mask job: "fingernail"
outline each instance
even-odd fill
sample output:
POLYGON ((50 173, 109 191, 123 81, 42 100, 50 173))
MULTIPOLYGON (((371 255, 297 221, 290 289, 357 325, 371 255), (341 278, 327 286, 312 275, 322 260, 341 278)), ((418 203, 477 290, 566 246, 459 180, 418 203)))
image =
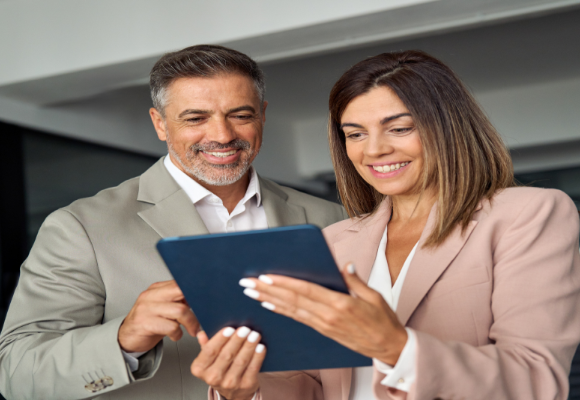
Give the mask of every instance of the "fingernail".
POLYGON ((251 298, 255 299, 259 298, 260 294, 259 292, 255 290, 250 288, 246 288, 243 292, 245 295, 251 298))
POLYGON ((347 265, 347 272, 352 275, 353 274, 355 274, 355 265, 352 263, 351 263, 347 265))
POLYGON ((256 286, 255 282, 249 279, 245 278, 244 278, 239 281, 239 285, 246 288, 255 288, 256 286))
POLYGON ((230 337, 235 331, 235 329, 231 327, 228 327, 223 331, 223 335, 226 337, 230 337))
POLYGON ((262 307, 263 307, 269 310, 274 310, 276 308, 274 304, 267 302, 263 302, 261 303, 262 307))
POLYGON ((258 279, 263 282, 269 285, 271 285, 273 284, 273 280, 269 277, 265 275, 260 275, 258 279))
POLYGON ((245 338, 249 334, 251 330, 247 327, 242 327, 238 329, 237 333, 238 337, 243 338, 245 338))
POLYGON ((258 344, 256 347, 255 352, 258 353, 262 353, 265 348, 266 347, 262 344, 258 344))
POLYGON ((249 335, 247 340, 251 343, 255 343, 258 339, 260 335, 259 334, 258 332, 254 331, 252 331, 249 335))

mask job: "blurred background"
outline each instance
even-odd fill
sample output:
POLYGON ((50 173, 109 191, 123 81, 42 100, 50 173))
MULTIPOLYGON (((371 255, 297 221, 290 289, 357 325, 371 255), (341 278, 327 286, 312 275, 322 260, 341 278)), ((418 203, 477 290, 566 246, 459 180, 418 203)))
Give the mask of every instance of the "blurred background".
MULTIPOLYGON (((563 189, 580 207, 580 0, 316 0, 271 1, 119 0, 0 0, 0 324, 8 304, 22 263, 44 218, 56 209, 142 173, 166 152, 165 144, 158 140, 149 119, 148 74, 154 62, 164 53, 199 43, 223 44, 255 57, 266 73, 268 109, 263 148, 254 165, 263 176, 321 197, 336 201, 336 191, 326 138, 327 100, 331 86, 344 70, 363 58, 392 50, 419 49, 429 52, 450 65, 469 86, 511 149, 518 180, 525 184, 563 189)), ((580 399, 580 358, 571 374, 571 399, 580 399)))

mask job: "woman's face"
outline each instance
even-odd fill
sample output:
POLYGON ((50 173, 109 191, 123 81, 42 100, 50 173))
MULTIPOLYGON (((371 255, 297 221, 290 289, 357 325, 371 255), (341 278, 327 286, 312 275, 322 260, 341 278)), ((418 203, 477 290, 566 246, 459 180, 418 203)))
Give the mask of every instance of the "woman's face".
POLYGON ((382 194, 393 196, 414 194, 423 168, 423 151, 419 135, 409 111, 400 99, 391 89, 384 87, 378 87, 365 94, 358 96, 349 103, 342 116, 341 127, 345 135, 347 155, 363 179, 371 185, 382 194))

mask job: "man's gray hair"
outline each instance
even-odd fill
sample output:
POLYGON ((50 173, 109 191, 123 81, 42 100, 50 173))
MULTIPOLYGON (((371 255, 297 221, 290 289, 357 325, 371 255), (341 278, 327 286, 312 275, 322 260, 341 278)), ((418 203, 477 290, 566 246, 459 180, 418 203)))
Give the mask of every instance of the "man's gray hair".
POLYGON ((263 71, 258 67, 257 63, 248 56, 235 50, 216 45, 196 45, 174 52, 163 55, 156 63, 150 72, 150 88, 153 105, 165 118, 166 95, 167 89, 173 81, 179 78, 202 77, 213 77, 220 74, 238 73, 252 79, 261 102, 263 103, 265 95, 265 81, 263 71))

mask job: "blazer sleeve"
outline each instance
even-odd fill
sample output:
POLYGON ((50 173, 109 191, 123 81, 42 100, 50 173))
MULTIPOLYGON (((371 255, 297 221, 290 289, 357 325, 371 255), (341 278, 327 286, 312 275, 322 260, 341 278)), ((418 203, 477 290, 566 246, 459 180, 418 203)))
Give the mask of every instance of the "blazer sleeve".
POLYGON ((570 198, 560 191, 543 190, 530 200, 522 199, 522 207, 513 213, 519 213, 497 242, 493 255, 493 291, 490 306, 494 318, 488 336, 491 343, 480 348, 463 343, 442 340, 416 330, 418 347, 416 381, 407 395, 381 386, 375 376, 374 389, 381 398, 434 399, 478 398, 499 400, 568 399, 568 377, 571 361, 580 338, 580 264, 578 242, 579 224, 577 210, 570 198))
MULTIPOLYGON (((106 295, 91 242, 81 223, 67 210, 58 210, 47 218, 40 230, 30 254, 22 266, 19 281, 0 338, 0 390, 8 399, 42 399, 87 398, 97 395, 90 388, 100 389, 98 395, 117 389, 135 380, 124 360, 117 340, 118 330, 124 318, 117 318, 102 324, 106 295)), ((142 378, 153 376, 161 356, 161 346, 155 349, 155 360, 142 378)))

